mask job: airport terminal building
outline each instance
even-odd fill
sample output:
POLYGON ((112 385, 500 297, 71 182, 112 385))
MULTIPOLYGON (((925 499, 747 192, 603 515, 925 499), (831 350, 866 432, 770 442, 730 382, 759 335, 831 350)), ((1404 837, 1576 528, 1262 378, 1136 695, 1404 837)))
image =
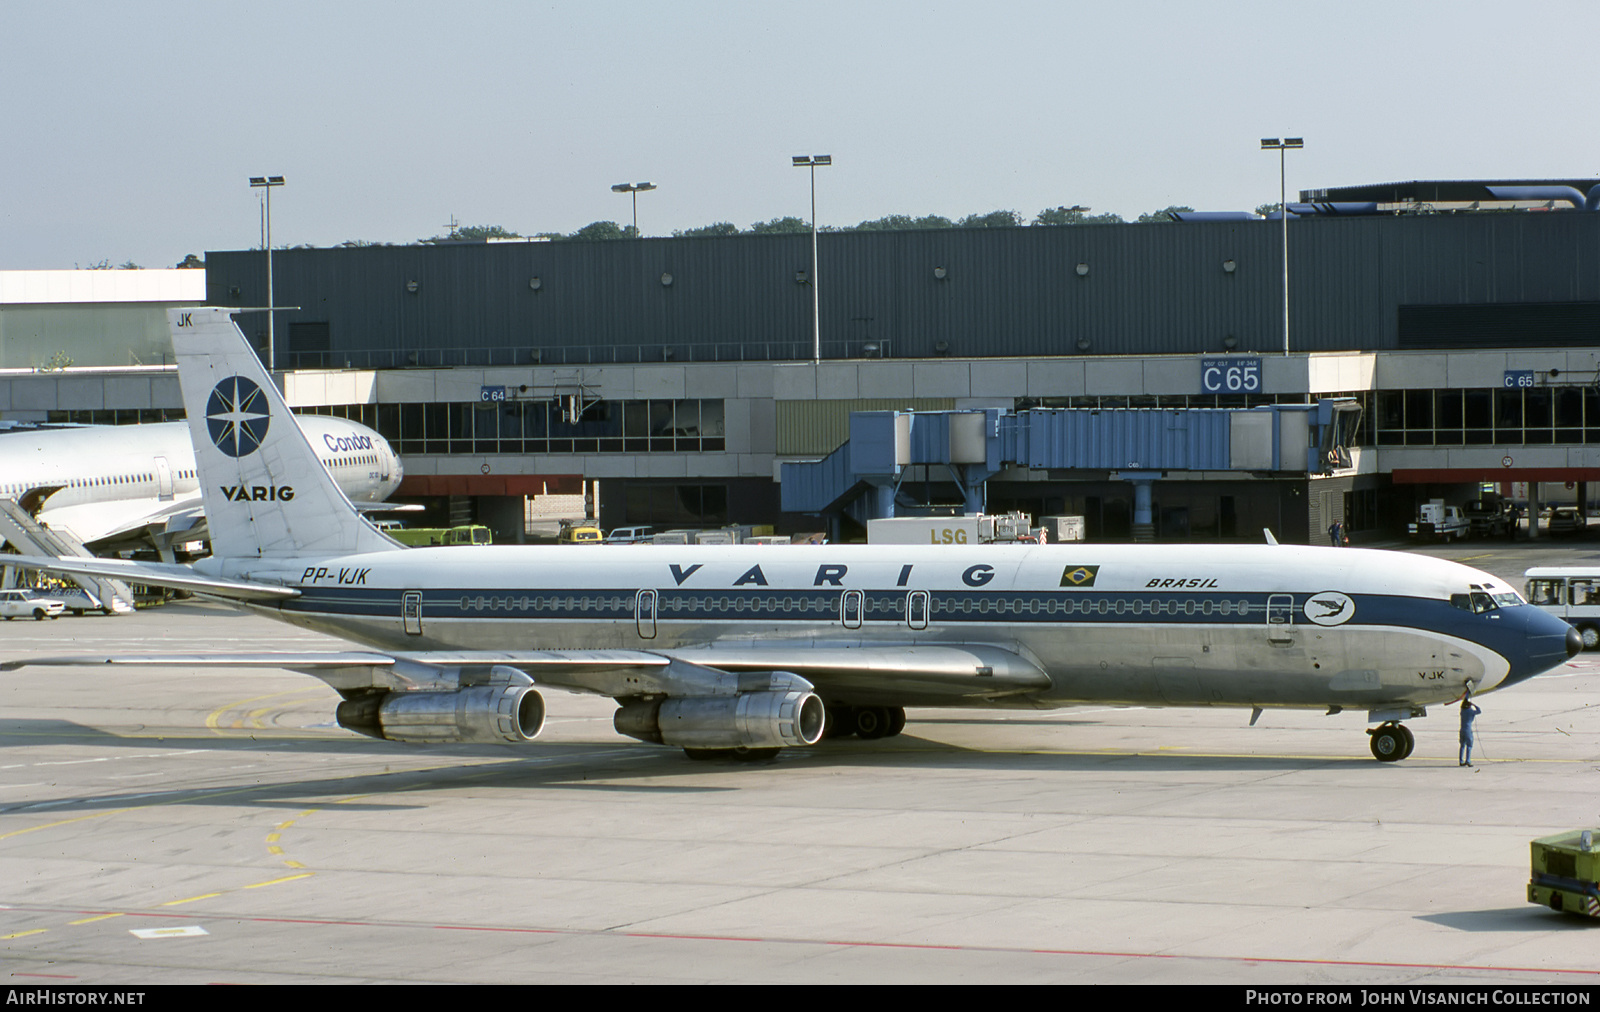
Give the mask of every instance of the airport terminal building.
MULTIPOLYGON (((1600 473, 1600 214, 1582 200, 1600 179, 1540 184, 1579 196, 1495 200, 1493 184, 1458 182, 1368 188, 1358 209, 1337 193, 1303 194, 1288 223, 1287 336, 1281 221, 1250 218, 1144 224, 822 233, 814 278, 808 234, 589 241, 505 241, 275 250, 273 353, 291 406, 355 418, 381 431, 405 459, 404 496, 451 504, 515 541, 524 496, 594 488, 602 526, 765 523, 850 537, 869 516, 960 508, 1085 515, 1091 540, 1128 540, 1143 517, 1156 540, 1256 540, 1267 526, 1283 541, 1320 542, 1333 519, 1357 532, 1394 529, 1426 498, 1467 499, 1480 482, 1528 482, 1577 502, 1600 473)), ((48 369, 19 359, 17 321, 39 318, 51 306, 20 301, 16 284, 0 295, 0 418, 127 420, 181 411, 170 374, 133 372, 113 354, 48 369)), ((265 254, 256 250, 207 253, 203 302, 244 308, 267 306, 265 254)), ((265 353, 267 313, 242 311, 239 324, 265 353)))

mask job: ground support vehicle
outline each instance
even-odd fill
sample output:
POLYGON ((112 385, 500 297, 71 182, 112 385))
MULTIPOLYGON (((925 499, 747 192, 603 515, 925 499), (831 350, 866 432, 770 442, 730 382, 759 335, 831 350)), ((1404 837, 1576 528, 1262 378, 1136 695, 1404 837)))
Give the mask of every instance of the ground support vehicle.
POLYGON ((1600 853, 1595 850, 1596 837, 1600 837, 1600 829, 1582 829, 1536 839, 1531 842, 1531 877, 1527 887, 1527 901, 1558 911, 1600 919, 1600 853))
POLYGON ((942 545, 962 545, 1020 541, 1024 536, 1037 541, 1030 518, 1027 514, 1014 513, 1001 515, 970 514, 961 516, 888 518, 868 520, 868 544, 942 545))
POLYGON ((1470 527, 1460 507, 1448 506, 1436 499, 1419 507, 1417 520, 1408 525, 1408 534, 1413 538, 1427 540, 1438 538, 1446 541, 1468 537, 1470 527))
POLYGON ((598 544, 603 543, 604 537, 599 527, 594 520, 563 520, 557 539, 558 544, 598 544))
POLYGON ((411 547, 445 545, 488 545, 492 543, 492 532, 484 525, 463 525, 450 528, 386 528, 385 533, 398 542, 411 547))
POLYGON ((1470 535, 1474 537, 1507 537, 1510 533, 1514 515, 1509 504, 1497 498, 1482 498, 1467 502, 1462 509, 1468 523, 1470 535))
POLYGON ((1565 620, 1579 631, 1585 651, 1600 648, 1600 566, 1582 567, 1534 567, 1525 571, 1525 596, 1529 603, 1565 620))
POLYGON ((68 587, 52 591, 52 596, 58 597, 63 603, 67 611, 77 617, 92 611, 109 615, 120 611, 126 612, 131 610, 125 602, 113 600, 111 604, 104 603, 98 596, 87 590, 77 587, 68 587))

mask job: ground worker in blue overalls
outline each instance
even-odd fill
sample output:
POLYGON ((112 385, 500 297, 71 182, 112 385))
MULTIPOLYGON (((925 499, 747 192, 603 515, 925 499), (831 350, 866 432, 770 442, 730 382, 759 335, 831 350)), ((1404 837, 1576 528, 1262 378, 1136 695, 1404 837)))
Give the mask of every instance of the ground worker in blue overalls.
POLYGON ((1477 715, 1481 712, 1480 708, 1471 702, 1469 689, 1461 702, 1459 742, 1460 746, 1458 764, 1460 766, 1471 767, 1470 757, 1474 739, 1473 723, 1477 715))

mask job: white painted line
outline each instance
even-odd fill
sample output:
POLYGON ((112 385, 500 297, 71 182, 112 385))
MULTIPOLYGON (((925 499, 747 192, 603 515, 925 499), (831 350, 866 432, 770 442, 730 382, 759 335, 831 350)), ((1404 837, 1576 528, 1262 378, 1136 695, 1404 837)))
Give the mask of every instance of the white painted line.
POLYGON ((144 929, 131 929, 129 933, 136 937, 147 940, 172 937, 191 937, 208 935, 208 931, 197 925, 192 926, 144 929))

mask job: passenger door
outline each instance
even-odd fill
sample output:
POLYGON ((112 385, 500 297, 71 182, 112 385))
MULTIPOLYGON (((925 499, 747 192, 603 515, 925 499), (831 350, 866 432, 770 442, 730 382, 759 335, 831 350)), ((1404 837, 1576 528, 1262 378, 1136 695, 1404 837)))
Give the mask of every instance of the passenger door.
POLYGON ((402 615, 403 627, 406 634, 420 636, 422 632, 422 593, 418 591, 408 591, 403 593, 402 602, 402 615))
POLYGON ((655 639, 657 631, 657 610, 658 594, 655 589, 640 589, 636 595, 636 627, 639 637, 643 639, 655 639))
POLYGON ((907 596, 907 620, 909 628, 913 630, 925 630, 928 626, 930 606, 930 595, 928 591, 922 590, 910 591, 907 596))
POLYGON ((1267 621, 1267 635, 1270 644, 1274 646, 1291 646, 1295 642, 1294 617, 1294 597, 1289 594, 1275 594, 1268 597, 1266 617, 1267 621))
POLYGON ((851 589, 843 592, 841 602, 841 618, 843 626, 847 629, 859 629, 862 625, 864 606, 864 591, 857 589, 851 589))

